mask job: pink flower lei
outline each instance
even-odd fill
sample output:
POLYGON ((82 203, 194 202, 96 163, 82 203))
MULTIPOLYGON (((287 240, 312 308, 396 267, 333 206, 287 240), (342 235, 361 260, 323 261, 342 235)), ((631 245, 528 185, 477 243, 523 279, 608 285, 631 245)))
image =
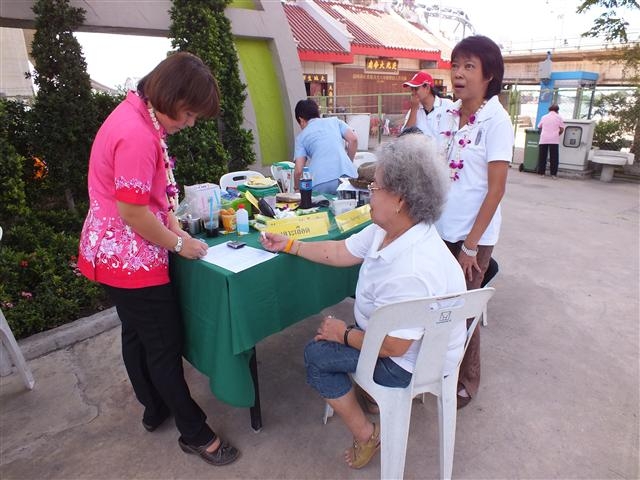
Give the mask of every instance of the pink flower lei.
MULTIPOLYGON (((485 99, 476 112, 469 117, 468 122, 469 127, 462 137, 458 139, 455 143, 456 150, 453 156, 450 155, 453 141, 457 132, 457 131, 450 130, 439 132, 447 138, 446 150, 450 171, 450 177, 452 181, 456 181, 460 179, 460 173, 464 166, 464 159, 460 157, 462 150, 472 141, 468 138, 473 131, 473 127, 476 123, 477 117, 482 108, 486 105, 487 101, 485 99)), ((460 109, 447 109, 447 113, 450 113, 452 117, 452 129, 455 121, 455 117, 460 117, 460 109)))
POLYGON ((175 157, 170 157, 168 153, 168 147, 164 139, 164 135, 160 134, 160 125, 156 117, 154 108, 149 104, 148 109, 154 127, 159 134, 160 145, 163 152, 167 184, 166 191, 167 199, 169 203, 169 210, 174 212, 177 210, 179 197, 179 189, 174 177, 173 170, 175 163, 175 157))

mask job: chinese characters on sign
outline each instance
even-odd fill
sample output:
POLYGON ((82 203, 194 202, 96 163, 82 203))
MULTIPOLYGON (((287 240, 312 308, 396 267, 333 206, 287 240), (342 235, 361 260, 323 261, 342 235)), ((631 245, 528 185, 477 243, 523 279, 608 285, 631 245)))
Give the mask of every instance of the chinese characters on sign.
POLYGON ((304 73, 303 76, 304 82, 315 82, 326 83, 327 81, 327 75, 325 74, 316 74, 304 73))
POLYGON ((365 72, 370 72, 392 74, 398 74, 398 59, 372 58, 366 58, 365 65, 365 72))

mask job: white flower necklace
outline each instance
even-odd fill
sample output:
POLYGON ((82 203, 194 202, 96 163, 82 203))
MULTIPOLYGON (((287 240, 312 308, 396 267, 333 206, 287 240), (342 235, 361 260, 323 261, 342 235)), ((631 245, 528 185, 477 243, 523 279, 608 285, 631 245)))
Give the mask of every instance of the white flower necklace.
POLYGON ((179 190, 173 172, 173 168, 175 164, 175 158, 169 156, 167 145, 164 138, 165 135, 160 133, 160 125, 155 114, 154 108, 148 103, 148 111, 154 127, 159 135, 160 145, 163 152, 166 175, 166 180, 167 184, 166 191, 167 199, 169 203, 169 210, 174 212, 177 210, 179 197, 179 190))
POLYGON ((447 113, 451 114, 450 130, 439 132, 447 137, 446 152, 450 170, 450 178, 453 182, 459 180, 461 172, 464 166, 464 159, 460 157, 462 151, 471 141, 469 138, 475 129, 477 122, 477 118, 479 113, 487 103, 487 100, 484 100, 476 112, 469 117, 466 130, 462 136, 456 141, 456 150, 454 156, 451 156, 451 149, 453 145, 453 141, 457 132, 453 130, 455 123, 455 119, 460 116, 460 109, 447 109, 447 113))

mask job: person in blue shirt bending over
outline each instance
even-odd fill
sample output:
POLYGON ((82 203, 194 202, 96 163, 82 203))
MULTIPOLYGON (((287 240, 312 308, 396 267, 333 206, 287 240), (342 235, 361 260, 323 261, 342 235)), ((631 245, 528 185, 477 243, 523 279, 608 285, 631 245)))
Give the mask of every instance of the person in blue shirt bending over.
POLYGON ((303 167, 308 166, 312 175, 314 192, 335 194, 340 183, 339 178, 345 176, 354 178, 358 176, 353 161, 357 148, 358 141, 356 133, 348 124, 336 117, 320 118, 319 107, 315 101, 308 99, 297 102, 295 109, 295 117, 302 130, 300 134, 296 137, 294 157, 295 164, 294 177, 294 184, 297 192, 303 167))

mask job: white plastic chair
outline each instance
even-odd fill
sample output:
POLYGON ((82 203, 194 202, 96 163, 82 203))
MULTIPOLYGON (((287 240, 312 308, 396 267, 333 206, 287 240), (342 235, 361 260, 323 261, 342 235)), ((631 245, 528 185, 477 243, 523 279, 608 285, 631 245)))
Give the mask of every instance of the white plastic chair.
MULTIPOLYGON (((466 318, 474 318, 466 333, 465 350, 482 314, 485 305, 494 293, 495 289, 489 287, 445 296, 426 298, 387 305, 376 310, 370 320, 365 335, 356 372, 352 376, 354 381, 374 398, 380 410, 381 452, 381 479, 403 479, 407 443, 413 397, 429 392, 438 397, 438 416, 440 447, 439 461, 441 479, 451 479, 453 464, 457 410, 457 393, 458 373, 463 355, 459 359, 455 372, 443 378, 442 373, 451 330, 461 322, 466 325, 466 318), (410 385, 404 389, 385 387, 373 382, 373 373, 382 342, 388 333, 394 330, 417 327, 424 328, 425 333, 422 339, 410 385)), ((332 415, 332 409, 327 404, 324 417, 332 415)))
POLYGON ((229 187, 237 187, 237 186, 245 183, 249 178, 258 176, 256 177, 264 178, 264 175, 262 173, 255 171, 247 170, 245 171, 240 171, 230 172, 223 175, 220 179, 220 185, 221 189, 226 189, 229 187))
MULTIPOLYGON (((499 271, 499 266, 497 262, 494 258, 491 257, 489 267, 485 273, 485 276, 482 282, 481 287, 485 287, 495 276, 499 271)), ((485 328, 488 324, 487 307, 488 304, 486 304, 483 311, 482 318, 482 324, 485 328)))
MULTIPOLYGON (((0 375, 5 376, 11 373, 11 364, 7 354, 8 353, 11 359, 22 379, 27 389, 31 390, 34 388, 35 382, 31 371, 25 360, 23 355, 20 349, 1 309, 0 310, 0 375)), ((0 226, 0 241, 3 232, 0 226)))
POLYGON ((355 155, 353 162, 354 166, 357 168, 364 163, 371 162, 375 162, 377 161, 377 157, 373 153, 369 152, 357 152, 355 155))
POLYGON ((280 188, 283 193, 293 193, 294 189, 293 174, 294 176, 295 162, 283 161, 282 162, 278 162, 271 165, 271 176, 277 181, 280 188))

